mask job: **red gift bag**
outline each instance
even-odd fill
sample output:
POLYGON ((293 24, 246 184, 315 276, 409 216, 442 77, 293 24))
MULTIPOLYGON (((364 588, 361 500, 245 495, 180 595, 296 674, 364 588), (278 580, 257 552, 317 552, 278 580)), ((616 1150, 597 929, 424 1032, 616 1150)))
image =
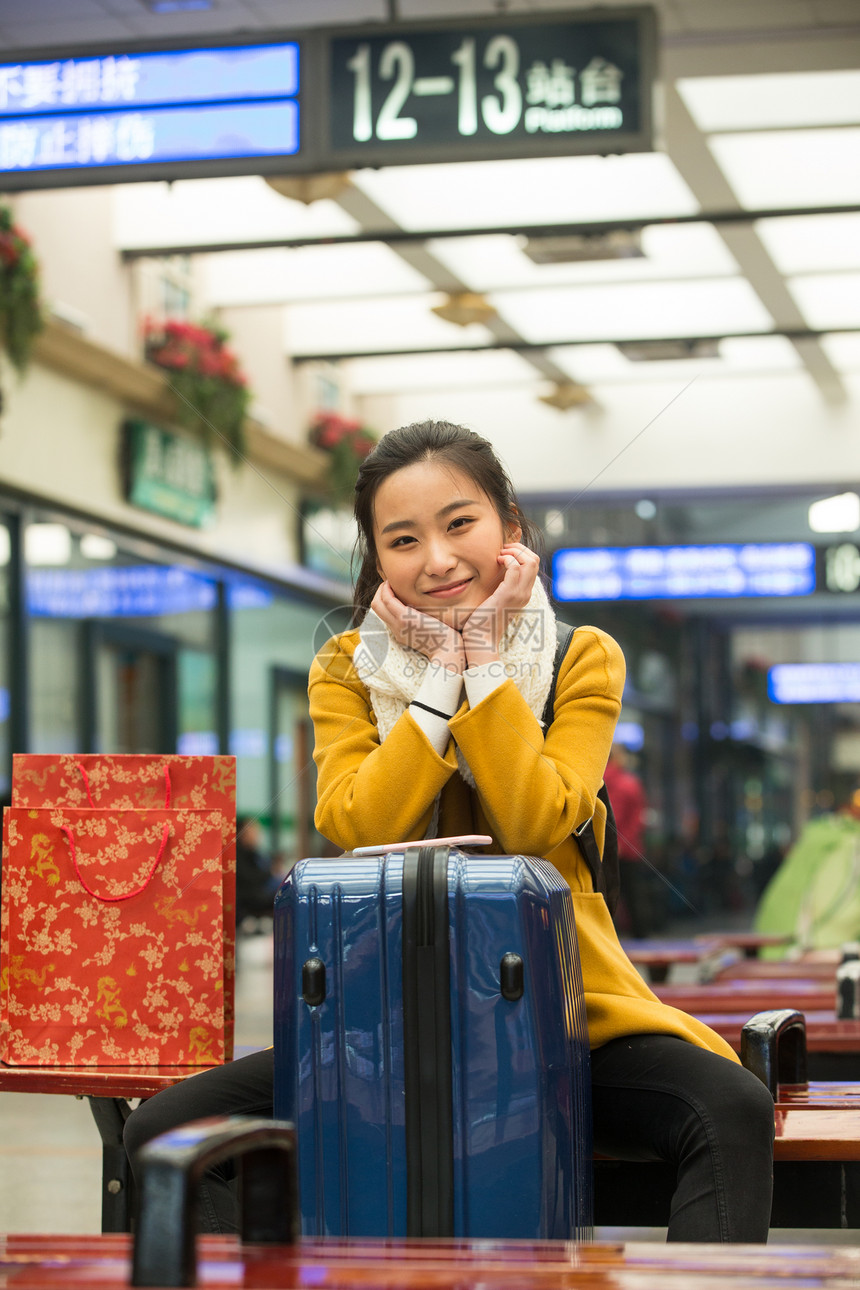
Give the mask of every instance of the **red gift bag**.
POLYGON ((119 756, 19 756, 14 757, 12 806, 4 819, 2 934, 0 941, 0 1056, 6 1063, 33 1065, 209 1065, 232 1056, 235 859, 235 760, 227 757, 119 756))

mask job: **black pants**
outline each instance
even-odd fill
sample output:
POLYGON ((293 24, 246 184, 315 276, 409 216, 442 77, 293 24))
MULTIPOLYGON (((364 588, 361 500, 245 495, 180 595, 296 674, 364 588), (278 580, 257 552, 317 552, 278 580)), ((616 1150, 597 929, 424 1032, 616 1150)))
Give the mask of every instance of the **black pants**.
MULTIPOLYGON (((774 1119, 773 1102, 764 1085, 740 1066, 674 1037, 639 1034, 614 1041, 592 1053, 592 1075, 595 1151, 625 1160, 664 1160, 676 1164, 677 1178, 668 1233, 669 1241, 764 1242, 767 1238, 771 1203, 774 1119)), ((273 1053, 269 1049, 192 1077, 142 1103, 125 1124, 125 1144, 134 1170, 138 1150, 147 1140, 183 1123, 215 1114, 273 1115, 273 1053)), ((203 1232, 236 1232, 238 1223, 232 1167, 228 1164, 209 1174, 201 1192, 200 1221, 203 1232)))

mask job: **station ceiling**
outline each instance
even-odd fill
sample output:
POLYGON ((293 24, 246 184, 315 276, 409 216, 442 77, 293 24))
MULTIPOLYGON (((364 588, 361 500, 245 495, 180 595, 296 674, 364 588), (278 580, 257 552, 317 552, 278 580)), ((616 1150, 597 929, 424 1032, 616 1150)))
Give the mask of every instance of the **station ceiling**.
MULTIPOLYGON (((308 204, 256 176, 127 185, 118 194, 117 245, 128 256, 184 251, 199 255, 209 297, 217 306, 284 305, 285 349, 298 360, 330 358, 349 363, 349 386, 358 393, 534 385, 536 397, 570 398, 599 384, 804 371, 827 404, 845 400, 845 378, 860 371, 860 0, 659 0, 659 144, 655 152, 367 169, 339 177, 327 196, 308 204), (608 254, 621 235, 639 254, 535 264, 527 244, 548 225, 587 231, 608 254), (433 311, 465 295, 488 307, 480 320, 461 327, 433 311), (352 235, 356 243, 325 241, 352 235)), ((451 17, 576 13, 587 5, 453 0, 31 0, 0 0, 0 45, 7 52, 188 35, 203 37, 357 22, 384 23, 451 17)))

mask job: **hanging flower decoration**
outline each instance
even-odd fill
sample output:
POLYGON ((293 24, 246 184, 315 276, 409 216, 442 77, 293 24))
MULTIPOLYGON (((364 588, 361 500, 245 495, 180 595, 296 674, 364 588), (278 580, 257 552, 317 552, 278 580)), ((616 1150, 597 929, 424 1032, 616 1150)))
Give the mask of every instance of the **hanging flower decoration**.
POLYGON ((316 414, 309 431, 309 443, 331 454, 327 481, 337 502, 345 503, 351 499, 360 465, 377 443, 377 439, 372 432, 358 421, 345 418, 334 412, 322 411, 316 414))
POLYGON ((0 204, 0 345, 5 351, 13 367, 20 373, 24 372, 30 360, 34 341, 44 326, 44 318, 39 291, 39 267, 28 237, 13 221, 11 210, 0 204))
POLYGON ((220 435, 233 447, 236 462, 245 452, 243 425, 252 397, 244 374, 235 355, 226 345, 230 334, 215 324, 198 324, 176 319, 159 322, 146 318, 143 327, 146 359, 164 369, 175 397, 178 420, 189 427, 202 430, 208 442, 220 435))

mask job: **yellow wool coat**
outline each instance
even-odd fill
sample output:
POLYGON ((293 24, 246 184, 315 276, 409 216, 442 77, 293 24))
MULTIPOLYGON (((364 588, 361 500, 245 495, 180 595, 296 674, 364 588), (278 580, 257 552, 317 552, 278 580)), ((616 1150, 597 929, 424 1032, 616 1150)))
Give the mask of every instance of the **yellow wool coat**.
POLYGON ((437 754, 407 709, 381 744, 369 695, 351 663, 358 630, 345 632, 327 642, 313 662, 309 679, 310 711, 314 726, 318 782, 317 829, 343 850, 376 843, 425 837, 436 797, 440 794, 438 837, 477 832, 493 836, 492 853, 540 855, 552 863, 570 885, 573 895, 591 1047, 632 1033, 669 1033, 736 1061, 730 1046, 700 1021, 662 1003, 649 989, 622 949, 602 895, 594 893, 589 872, 571 833, 593 815, 597 841, 602 848, 606 813, 597 798, 621 703, 626 664, 618 644, 606 633, 588 626, 577 628, 558 675, 553 720, 546 733, 510 678, 472 710, 465 699, 450 723, 451 740, 443 757, 437 754), (473 790, 458 773, 455 744, 460 748, 477 784, 473 790))

